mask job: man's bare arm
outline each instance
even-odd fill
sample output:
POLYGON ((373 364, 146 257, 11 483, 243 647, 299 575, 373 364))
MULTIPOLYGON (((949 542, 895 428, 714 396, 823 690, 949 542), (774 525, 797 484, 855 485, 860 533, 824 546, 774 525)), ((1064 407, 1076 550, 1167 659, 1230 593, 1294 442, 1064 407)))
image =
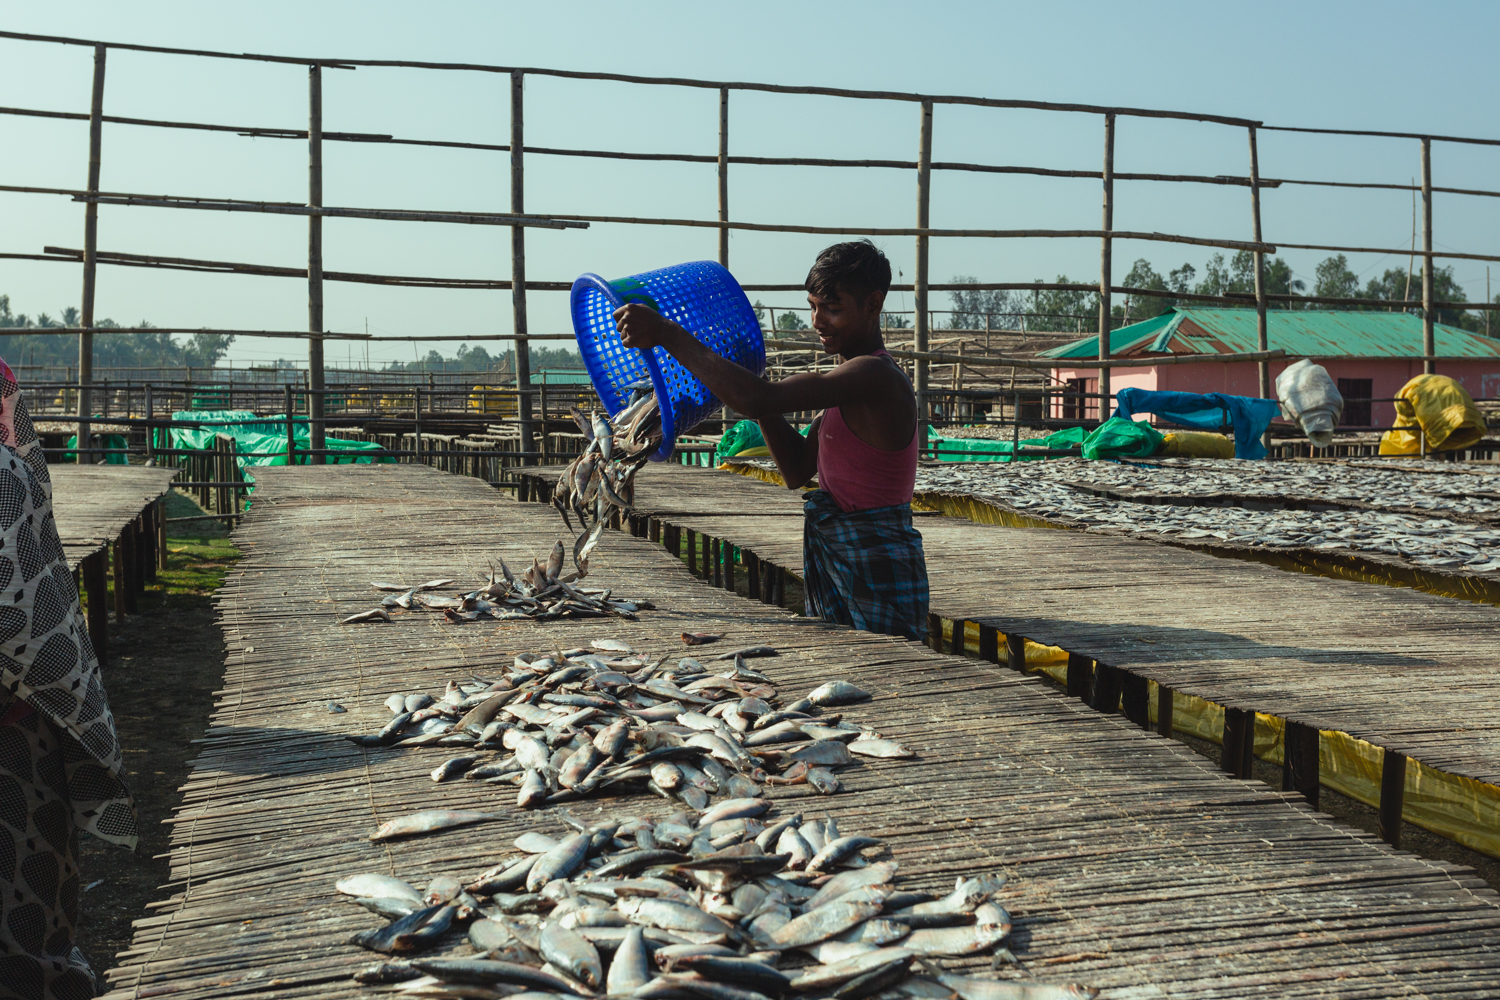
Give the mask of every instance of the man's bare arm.
POLYGON ((815 476, 817 466, 818 442, 817 434, 822 420, 821 415, 815 419, 807 436, 802 436, 779 414, 759 419, 759 425, 766 443, 788 489, 799 489, 815 476))
POLYGON ((856 358, 826 373, 804 373, 769 384, 748 370, 715 354, 679 325, 664 318, 645 305, 628 304, 614 313, 625 346, 646 350, 662 345, 727 406, 755 420, 801 410, 822 410, 859 401, 878 391, 889 368, 877 358, 856 358))

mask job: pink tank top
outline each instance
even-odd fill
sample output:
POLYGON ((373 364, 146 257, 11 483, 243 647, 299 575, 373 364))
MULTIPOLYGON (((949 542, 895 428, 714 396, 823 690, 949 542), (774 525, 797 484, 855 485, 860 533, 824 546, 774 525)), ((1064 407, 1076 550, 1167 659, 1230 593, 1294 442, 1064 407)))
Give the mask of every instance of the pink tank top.
MULTIPOLYGON (((908 446, 898 451, 890 451, 874 447, 858 438, 849 428, 836 406, 824 410, 819 429, 817 468, 819 486, 830 494, 845 513, 905 504, 912 500, 918 456, 918 437, 916 428, 908 446)), ((889 357, 884 350, 875 353, 889 357)))

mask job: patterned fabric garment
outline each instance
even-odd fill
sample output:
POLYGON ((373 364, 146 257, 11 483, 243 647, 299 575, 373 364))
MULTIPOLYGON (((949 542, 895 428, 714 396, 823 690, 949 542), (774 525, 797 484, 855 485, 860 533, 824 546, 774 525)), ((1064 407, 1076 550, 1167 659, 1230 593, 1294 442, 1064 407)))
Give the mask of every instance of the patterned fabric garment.
POLYGON ((51 485, 41 447, 10 369, 0 360, 0 956, 0 999, 65 1000, 92 995, 93 977, 74 945, 78 886, 76 831, 85 830, 113 844, 135 849, 137 836, 133 804, 121 778, 121 751, 72 574, 68 569, 51 510, 51 485))
POLYGON ((819 490, 804 494, 804 579, 806 615, 856 628, 923 641, 927 635, 928 583, 921 535, 913 526, 909 504, 845 513, 827 491, 819 490))

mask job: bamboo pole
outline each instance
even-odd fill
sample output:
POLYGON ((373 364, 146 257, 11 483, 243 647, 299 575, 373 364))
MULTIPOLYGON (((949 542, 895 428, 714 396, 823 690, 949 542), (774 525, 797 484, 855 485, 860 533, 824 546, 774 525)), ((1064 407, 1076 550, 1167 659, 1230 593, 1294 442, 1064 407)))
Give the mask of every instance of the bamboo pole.
MULTIPOLYGON (((1111 352, 1112 241, 1108 233, 1113 229, 1113 177, 1115 134, 1115 115, 1105 114, 1105 143, 1102 182, 1103 190, 1102 228, 1106 235, 1101 238, 1101 266, 1099 290, 1098 357, 1101 362, 1108 362, 1111 352)), ((1100 365, 1098 383, 1100 395, 1098 411, 1100 421, 1108 420, 1112 407, 1112 398, 1109 367, 1100 365)))
MULTIPOLYGON (((925 234, 930 222, 930 176, 933 105, 925 100, 921 105, 920 117, 917 189, 917 219, 916 258, 914 280, 914 344, 918 352, 926 352, 928 345, 929 326, 928 303, 929 236, 925 234)), ((919 358, 915 367, 915 383, 919 440, 926 440, 925 427, 929 424, 931 416, 928 395, 929 368, 926 359, 919 358)))
MULTIPOLYGON (((85 329, 79 335, 78 443, 75 458, 76 464, 88 464, 93 460, 90 452, 91 436, 89 419, 92 415, 91 387, 93 363, 93 332, 95 306, 98 203, 91 201, 85 206, 85 224, 80 325, 85 329)), ((97 194, 99 187, 102 138, 102 109, 107 51, 102 44, 95 47, 89 135, 88 190, 90 194, 97 194)))
MULTIPOLYGON (((729 220, 728 199, 728 104, 729 92, 727 88, 721 88, 719 103, 718 193, 718 203, 719 221, 726 224, 729 220)), ((719 231, 719 263, 727 269, 729 260, 729 230, 722 227, 719 231)))
MULTIPOLYGON (((523 74, 518 70, 510 75, 510 105, 511 145, 510 191, 511 213, 520 214, 524 207, 523 74)), ((525 229, 516 225, 512 230, 512 280, 513 332, 520 338, 528 333, 525 267, 525 229)), ((516 388, 521 391, 518 410, 520 421, 520 451, 533 452, 532 407, 529 393, 530 383, 529 345, 523 338, 515 340, 516 388)), ((535 464, 535 459, 522 459, 522 464, 535 464)))
POLYGON ((76 201, 94 200, 102 204, 196 210, 356 218, 392 221, 407 221, 481 225, 522 226, 553 229, 572 228, 588 228, 587 223, 569 219, 518 216, 512 213, 452 212, 396 209, 374 209, 326 206, 317 208, 307 206, 234 199, 102 194, 91 195, 85 194, 73 196, 76 201))
MULTIPOLYGON (((1269 351, 1214 354, 1169 355, 1160 357, 1111 359, 1106 361, 1089 358, 1027 358, 966 356, 962 360, 967 367, 1012 367, 1039 370, 1048 370, 1060 368, 1119 368, 1215 362, 1232 363, 1283 358, 1289 355, 1284 349, 1274 349, 1269 351)), ((943 353, 889 350, 893 357, 949 364, 959 363, 958 355, 943 353)), ((766 347, 807 350, 807 345, 767 338, 766 347)))
MULTIPOLYGON (((310 464, 325 464, 326 456, 320 453, 326 447, 323 424, 324 410, 324 397, 321 392, 325 384, 324 361, 324 343, 320 335, 324 327, 324 308, 322 278, 322 216, 314 214, 308 216, 308 232, 309 386, 310 464)), ((309 183, 308 208, 321 208, 323 199, 321 145, 322 109, 321 65, 314 64, 309 67, 309 183)))
MULTIPOLYGON (((1269 351, 1266 293, 1264 277, 1264 255, 1257 250, 1254 255, 1254 280, 1257 316, 1257 351, 1269 351)), ((1262 243, 1262 227, 1256 130, 1253 126, 1248 129, 1251 183, 1251 198, 1254 242, 1262 243)), ((1258 364, 1258 393, 1261 398, 1272 398, 1269 373, 1269 362, 1261 360, 1258 364)), ((1269 431, 1265 431, 1265 443, 1269 444, 1269 431)))
POLYGON ((1435 362, 1430 359, 1435 353, 1433 248, 1432 221, 1431 153, 1431 139, 1424 137, 1421 141, 1424 265, 1422 290, 1424 374, 1435 373, 1435 362))

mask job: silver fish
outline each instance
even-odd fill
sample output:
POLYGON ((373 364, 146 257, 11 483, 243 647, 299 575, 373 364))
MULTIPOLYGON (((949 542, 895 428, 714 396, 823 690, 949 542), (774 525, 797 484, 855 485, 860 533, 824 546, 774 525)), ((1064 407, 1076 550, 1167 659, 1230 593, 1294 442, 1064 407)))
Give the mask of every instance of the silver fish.
POLYGON ((896 861, 885 861, 873 864, 863 869, 842 872, 831 877, 805 905, 809 910, 831 902, 840 897, 862 887, 890 882, 900 867, 896 861))
POLYGON ((630 927, 621 941, 610 964, 606 985, 607 993, 611 996, 618 996, 630 993, 646 984, 652 978, 649 957, 641 927, 630 927))
POLYGON ((865 700, 871 697, 869 693, 846 681, 834 680, 819 686, 807 695, 807 700, 821 707, 842 705, 865 700))
POLYGON ((879 903, 835 901, 793 919, 772 934, 771 939, 780 948, 793 948, 813 944, 835 936, 880 913, 879 903))
POLYGON ((526 885, 528 891, 536 891, 554 879, 566 878, 579 868, 585 860, 591 839, 590 833, 581 833, 568 837, 541 857, 528 875, 526 885))
POLYGON ((545 803, 547 796, 547 784, 542 772, 535 769, 527 769, 520 787, 517 798, 517 805, 524 810, 538 807, 545 803))
POLYGON ((343 625, 363 622, 376 621, 393 622, 392 616, 382 608, 376 608, 371 610, 354 614, 342 620, 337 624, 343 625))
POLYGON ((1092 1000, 1099 995, 1100 990, 1076 984, 1048 984, 1033 982, 952 975, 930 966, 929 975, 951 994, 955 994, 962 1000, 1092 1000))
POLYGON ((909 958, 915 953, 904 947, 886 947, 863 953, 835 963, 810 967, 799 971, 798 975, 791 980, 790 990, 802 992, 833 987, 901 958, 909 958))
POLYGON ((876 838, 857 836, 850 836, 839 838, 826 844, 806 865, 808 872, 824 871, 841 863, 865 848, 879 846, 882 842, 876 838))
POLYGON ((354 896, 401 898, 417 904, 421 901, 421 893, 408 883, 392 876, 376 873, 362 873, 340 879, 335 885, 338 891, 354 896))
POLYGON ((667 900, 639 897, 625 897, 617 903, 619 910, 635 922, 647 924, 669 931, 683 931, 714 934, 730 934, 733 927, 721 919, 703 911, 696 906, 667 900))
POLYGON ((573 978, 596 990, 604 983, 603 966, 596 947, 575 931, 562 925, 560 921, 549 921, 543 928, 540 935, 541 954, 547 961, 573 978))
POLYGON ((908 748, 896 741, 887 739, 865 739, 861 738, 852 741, 847 744, 849 752, 853 754, 877 758, 901 758, 914 757, 915 753, 908 748))
POLYGON ((369 836, 371 842, 459 827, 499 819, 498 815, 483 812, 460 810, 426 810, 388 821, 369 836))

